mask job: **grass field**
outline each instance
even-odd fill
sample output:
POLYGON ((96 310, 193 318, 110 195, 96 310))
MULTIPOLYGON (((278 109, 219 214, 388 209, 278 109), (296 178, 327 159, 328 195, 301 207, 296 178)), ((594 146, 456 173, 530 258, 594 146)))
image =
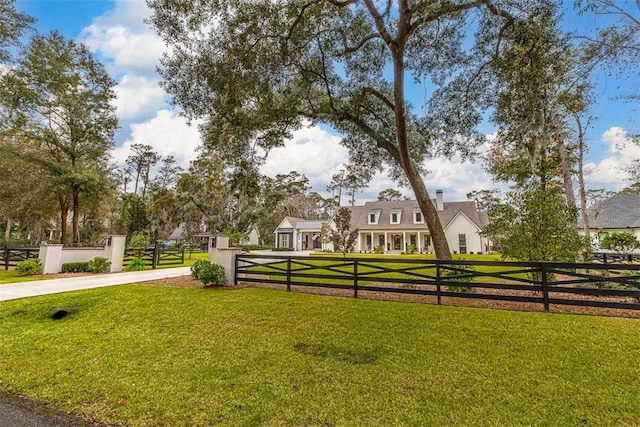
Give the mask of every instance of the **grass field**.
POLYGON ((639 425, 640 421, 640 321, 630 319, 515 312, 327 297, 250 288, 215 290, 128 285, 0 303, 0 392, 22 394, 83 417, 110 424, 144 426, 276 425, 280 426, 323 425, 448 425, 471 426, 504 425, 639 425), (50 320, 51 313, 61 306, 71 311, 63 320, 50 320))

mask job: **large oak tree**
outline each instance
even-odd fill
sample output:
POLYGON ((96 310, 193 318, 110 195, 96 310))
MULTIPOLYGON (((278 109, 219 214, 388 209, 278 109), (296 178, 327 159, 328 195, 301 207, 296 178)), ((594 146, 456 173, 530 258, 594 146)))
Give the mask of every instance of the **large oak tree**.
POLYGON ((435 155, 467 154, 480 139, 474 128, 483 118, 477 107, 486 107, 491 67, 485 66, 502 50, 499 41, 515 20, 525 18, 538 1, 458 0, 447 1, 433 0, 243 0, 225 1, 147 0, 153 11, 151 22, 171 47, 163 59, 161 69, 165 87, 188 117, 205 119, 204 131, 205 141, 208 145, 240 148, 256 142, 266 150, 279 145, 296 129, 312 121, 330 124, 344 136, 343 144, 350 150, 352 163, 368 165, 376 171, 388 166, 391 176, 411 186, 427 223, 437 256, 444 259, 451 257, 443 229, 424 182, 423 159, 435 155), (406 99, 409 90, 421 105, 411 105, 406 99))

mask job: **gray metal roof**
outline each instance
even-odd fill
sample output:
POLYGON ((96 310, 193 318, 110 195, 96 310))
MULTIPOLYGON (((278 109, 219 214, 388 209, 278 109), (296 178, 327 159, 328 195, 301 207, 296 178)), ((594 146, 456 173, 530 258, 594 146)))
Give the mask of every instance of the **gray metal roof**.
POLYGON ((640 228, 640 195, 634 195, 620 194, 607 199, 598 206, 589 210, 589 226, 593 229, 611 229, 640 228))
POLYGON ((297 222, 297 227, 299 230, 312 231, 320 231, 323 224, 327 223, 329 221, 315 220, 302 220, 297 222))

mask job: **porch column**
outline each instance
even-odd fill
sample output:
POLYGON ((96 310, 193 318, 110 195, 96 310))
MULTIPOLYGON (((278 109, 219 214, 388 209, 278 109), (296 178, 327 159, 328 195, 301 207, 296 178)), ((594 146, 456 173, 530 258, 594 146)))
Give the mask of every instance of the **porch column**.
POLYGON ((406 252, 408 246, 407 244, 406 235, 406 231, 403 231, 403 248, 401 250, 404 252, 406 252))
POLYGON ((384 245, 383 249, 384 253, 387 253, 387 248, 389 247, 389 243, 387 233, 387 231, 385 231, 384 236, 384 245))
POLYGON ((372 232, 370 232, 371 244, 371 249, 372 253, 376 245, 374 239, 374 233, 372 232))
POLYGON ((421 233, 418 229, 417 234, 417 239, 418 253, 422 253, 423 248, 421 242, 421 233))

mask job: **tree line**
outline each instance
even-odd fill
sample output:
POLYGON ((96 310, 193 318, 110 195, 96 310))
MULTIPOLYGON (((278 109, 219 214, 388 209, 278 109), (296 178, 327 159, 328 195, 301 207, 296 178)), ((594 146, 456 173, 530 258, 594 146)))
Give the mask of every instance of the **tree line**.
MULTIPOLYGON (((2 224, 7 239, 16 228, 41 239, 47 227, 58 229, 61 242, 90 243, 106 232, 133 233, 142 231, 155 239, 163 239, 181 222, 189 236, 206 229, 240 236, 255 226, 267 244, 277 224, 286 215, 315 219, 331 215, 344 191, 351 203, 375 173, 385 170, 401 185, 411 189, 422 211, 438 258, 450 259, 450 251, 429 192, 424 159, 453 155, 482 161, 495 180, 512 186, 506 196, 483 190, 470 195, 491 212, 492 224, 485 232, 499 242, 508 256, 521 259, 576 259, 587 244, 577 233, 579 216, 589 236, 587 209, 590 195, 583 168, 588 149, 588 132, 597 100, 594 72, 604 69, 624 81, 625 73, 637 71, 640 27, 638 4, 603 0, 578 0, 573 5, 578 14, 606 15, 611 24, 590 38, 564 31, 561 24, 562 2, 549 0, 481 1, 389 0, 309 0, 210 2, 205 5, 159 0, 147 0, 153 13, 149 21, 170 48, 160 61, 163 86, 186 117, 199 120, 203 145, 186 172, 145 145, 134 145, 124 168, 111 165, 109 156, 117 123, 112 105, 114 82, 86 48, 57 34, 36 35, 2 76, 0 91, 0 169, 7 184, 0 188, 2 224), (282 145, 295 129, 321 122, 340 132, 351 157, 347 166, 333 177, 328 200, 311 190, 307 178, 295 172, 269 179, 258 172, 269 150, 282 145), (478 126, 488 121, 497 129, 482 160, 477 150, 488 141, 478 126), (408 100, 407 91, 420 91, 420 105, 414 105, 408 100)), ((4 16, 1 46, 17 43, 34 20, 14 10, 11 0, 0 0, 4 16)), ((637 161, 628 165, 634 183, 640 181, 637 161)), ((637 88, 629 88, 628 102, 638 101, 637 88)), ((396 189, 388 189, 380 197, 401 197, 396 189)), ((12 62, 7 48, 2 60, 12 62)), ((638 191, 637 183, 626 191, 638 191)))

